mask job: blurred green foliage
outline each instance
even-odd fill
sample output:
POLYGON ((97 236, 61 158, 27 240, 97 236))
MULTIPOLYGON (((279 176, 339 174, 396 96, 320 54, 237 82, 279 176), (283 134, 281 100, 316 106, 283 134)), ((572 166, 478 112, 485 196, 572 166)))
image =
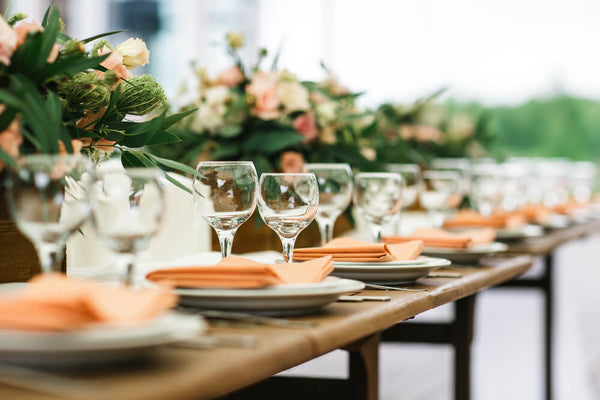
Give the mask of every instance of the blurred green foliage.
POLYGON ((474 115, 488 115, 488 131, 494 139, 487 145, 491 156, 501 159, 511 156, 542 157, 566 157, 573 160, 585 160, 600 162, 600 101, 561 95, 548 98, 534 99, 520 105, 488 107, 475 103, 463 103, 448 101, 445 105, 451 110, 459 110, 474 115))

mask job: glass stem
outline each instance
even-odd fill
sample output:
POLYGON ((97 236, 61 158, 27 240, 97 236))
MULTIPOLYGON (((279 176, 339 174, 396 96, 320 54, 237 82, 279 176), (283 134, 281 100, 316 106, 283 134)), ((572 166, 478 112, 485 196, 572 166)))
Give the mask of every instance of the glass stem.
POLYGON ((41 273, 61 272, 62 263, 64 250, 64 245, 59 244, 41 243, 36 246, 40 261, 41 269, 41 273))
POLYGON ((119 280, 123 285, 128 286, 134 286, 135 259, 135 255, 131 253, 118 253, 117 258, 118 256, 119 262, 118 261, 119 269, 119 280))
POLYGON ((317 223, 319 227, 321 240, 321 245, 324 246, 333 239, 333 228, 335 221, 328 219, 317 219, 317 223))
POLYGON ((381 242, 382 234, 382 226, 378 224, 370 224, 370 226, 372 234, 373 241, 377 243, 381 242))
POLYGON ((222 258, 228 257, 231 253, 233 240, 237 229, 231 229, 229 230, 216 230, 217 235, 219 240, 222 258))
POLYGON ((396 214, 394 220, 394 235, 399 236, 400 236, 402 232, 401 227, 402 218, 401 216, 401 212, 400 212, 396 214))
POLYGON ((280 237, 282 244, 284 258, 287 258, 287 262, 289 263, 293 262, 293 251, 296 239, 296 237, 289 238, 281 237, 280 235, 280 237))

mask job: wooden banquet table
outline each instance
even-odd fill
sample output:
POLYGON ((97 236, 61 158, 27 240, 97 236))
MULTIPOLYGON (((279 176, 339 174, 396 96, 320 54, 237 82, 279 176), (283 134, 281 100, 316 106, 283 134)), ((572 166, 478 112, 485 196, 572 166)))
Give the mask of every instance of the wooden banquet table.
MULTIPOLYGON (((293 318, 302 321, 316 321, 315 327, 296 329, 279 327, 250 325, 241 323, 213 324, 209 334, 250 335, 257 337, 258 345, 253 348, 230 348, 194 349, 171 346, 164 346, 150 362, 125 368, 81 371, 68 376, 71 393, 67 396, 42 395, 43 379, 26 389, 0 385, 0 399, 22 400, 67 398, 88 399, 148 400, 189 399, 210 399, 226 395, 262 381, 245 392, 234 393, 231 398, 267 398, 277 387, 285 389, 285 399, 306 398, 307 393, 299 393, 289 381, 278 387, 277 378, 266 379, 277 373, 337 349, 348 349, 350 356, 350 372, 348 381, 335 381, 335 390, 326 394, 328 399, 378 399, 378 346, 382 332, 399 323, 427 310, 470 296, 488 287, 508 281, 527 271, 532 264, 529 256, 487 257, 483 266, 451 266, 443 270, 461 273, 461 278, 421 278, 414 288, 428 288, 427 292, 410 292, 365 290, 363 295, 390 295, 391 302, 332 303, 319 314, 293 318)), ((319 388, 326 388, 323 380, 319 388)), ((311 396, 327 393, 324 391, 311 396)))

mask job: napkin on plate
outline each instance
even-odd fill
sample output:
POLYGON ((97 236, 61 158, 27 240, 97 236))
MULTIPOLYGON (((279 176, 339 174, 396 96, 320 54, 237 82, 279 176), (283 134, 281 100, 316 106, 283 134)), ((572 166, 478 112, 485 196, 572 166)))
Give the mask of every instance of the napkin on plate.
POLYGON ((211 266, 187 267, 171 268, 156 270, 149 273, 146 278, 151 281, 179 287, 204 287, 227 288, 256 288, 270 285, 279 284, 313 283, 322 281, 333 269, 333 264, 330 257, 322 257, 308 262, 298 263, 265 264, 237 256, 230 256, 211 266))
POLYGON ((303 248, 294 249, 293 256, 295 260, 309 260, 328 255, 332 256, 333 261, 368 262, 402 261, 415 259, 420 255, 423 249, 423 242, 419 240, 396 244, 374 243, 362 241, 346 237, 333 239, 323 247, 303 248))
POLYGON ((490 228, 476 229, 472 229, 460 232, 450 232, 443 229, 433 228, 422 228, 414 231, 411 235, 402 237, 400 236, 389 236, 383 238, 384 242, 389 243, 401 243, 409 241, 420 240, 424 241, 424 246, 429 247, 438 247, 458 249, 466 249, 474 245, 485 244, 493 242, 496 235, 494 229, 490 228))
POLYGON ((44 274, 33 278, 27 286, 17 293, 0 297, 0 329, 38 330, 63 331, 79 329, 97 323, 134 323, 150 319, 159 315, 176 304, 177 296, 162 288, 142 290, 133 289, 121 286, 113 287, 86 280, 70 278, 60 274, 44 274))
POLYGON ((526 220, 524 216, 517 213, 495 212, 489 216, 485 216, 474 210, 462 210, 444 221, 444 227, 450 228, 471 227, 485 227, 502 229, 505 228, 518 228, 525 224, 526 220))
POLYGON ((543 224, 548 222, 554 211, 547 207, 541 204, 532 204, 520 208, 512 212, 511 214, 520 216, 527 221, 533 223, 543 224))

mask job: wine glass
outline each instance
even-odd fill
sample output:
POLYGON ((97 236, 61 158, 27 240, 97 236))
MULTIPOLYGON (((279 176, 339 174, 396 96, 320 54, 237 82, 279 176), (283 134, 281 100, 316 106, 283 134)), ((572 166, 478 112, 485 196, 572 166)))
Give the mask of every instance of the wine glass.
POLYGON ((501 176, 499 168, 496 164, 488 163, 482 164, 473 164, 471 170, 471 182, 469 195, 480 214, 485 215, 491 215, 493 211, 501 205, 503 199, 502 192, 502 185, 501 176))
POLYGON ((219 239, 222 257, 224 258, 230 255, 235 234, 237 230, 254 212, 257 202, 257 174, 253 163, 248 161, 211 161, 198 163, 193 179, 194 195, 194 204, 196 213, 206 220, 215 230, 219 239))
POLYGON ((97 233, 120 258, 119 271, 120 280, 123 284, 131 286, 134 282, 134 270, 137 254, 149 247, 151 238, 158 232, 165 205, 165 197, 163 188, 165 177, 163 172, 157 168, 142 168, 111 169, 99 172, 97 182, 92 193, 92 220, 97 233))
POLYGON ((294 244, 299 233, 311 223, 315 216, 319 202, 319 192, 316 176, 312 173, 262 173, 260 180, 259 212, 263 220, 279 237, 282 243, 283 253, 288 262, 292 262, 294 244))
POLYGON ((420 167, 416 164, 389 164, 386 169, 390 172, 399 173, 402 177, 403 182, 402 199, 402 204, 401 211, 394 215, 392 222, 394 229, 394 235, 401 235, 401 217, 402 211, 407 209, 415 203, 421 189, 422 181, 420 167))
POLYGON ((90 213, 89 190, 95 178, 92 163, 82 155, 60 155, 40 154, 20 158, 15 169, 9 171, 5 182, 7 199, 10 212, 20 230, 33 242, 40 259, 42 273, 60 272, 66 243, 69 236, 79 229, 90 213))
POLYGON ((420 200, 423 207, 429 212, 433 224, 436 228, 442 226, 447 212, 458 207, 462 199, 462 189, 461 191, 462 177, 458 172, 447 170, 430 170, 423 173, 423 188, 420 194, 420 200))
POLYGON ((362 217, 368 222, 371 228, 373 240, 377 242, 381 241, 383 225, 391 222, 393 216, 401 210, 402 202, 402 198, 403 182, 400 174, 388 172, 377 172, 375 173, 358 173, 355 178, 354 203, 362 217))
POLYGON ((319 190, 319 205, 315 219, 319 227, 322 245, 324 245, 333 239, 333 227, 337 218, 343 213, 350 203, 353 191, 353 178, 351 169, 348 164, 305 164, 304 168, 306 172, 314 173, 317 179, 319 190))

